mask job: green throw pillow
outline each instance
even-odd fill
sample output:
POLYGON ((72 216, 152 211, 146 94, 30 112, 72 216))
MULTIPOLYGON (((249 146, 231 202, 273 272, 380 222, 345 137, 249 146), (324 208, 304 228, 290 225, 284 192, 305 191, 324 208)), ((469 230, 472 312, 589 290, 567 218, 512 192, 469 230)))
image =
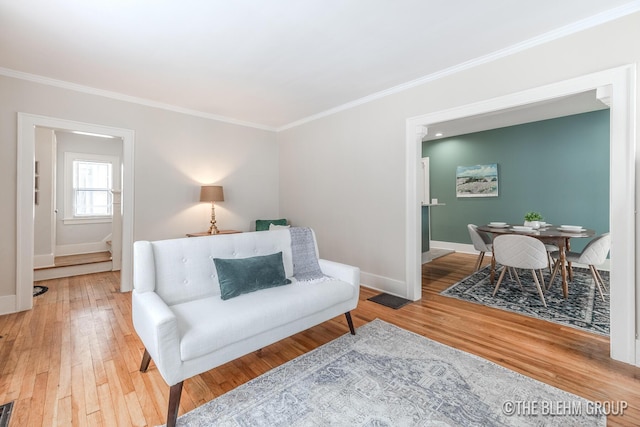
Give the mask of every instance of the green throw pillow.
POLYGON ((271 224, 278 225, 287 225, 287 219, 277 219, 273 220, 256 220, 256 231, 265 231, 269 230, 270 223, 271 224))
POLYGON ((285 285, 292 282, 286 278, 282 256, 282 251, 274 254, 247 258, 233 259, 228 259, 214 258, 214 263, 217 271, 221 294, 221 299, 226 300, 247 293, 263 289, 285 285))

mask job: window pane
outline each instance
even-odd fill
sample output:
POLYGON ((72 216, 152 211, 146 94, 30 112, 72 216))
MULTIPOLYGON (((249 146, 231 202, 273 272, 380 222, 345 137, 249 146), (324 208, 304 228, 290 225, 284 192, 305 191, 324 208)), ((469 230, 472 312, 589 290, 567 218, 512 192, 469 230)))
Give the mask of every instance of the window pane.
POLYGON ((84 161, 77 161, 77 179, 76 188, 101 188, 105 189, 110 187, 111 169, 111 164, 107 163, 88 162, 84 161))
POLYGON ((111 215, 111 195, 109 191, 99 190, 78 190, 75 192, 76 196, 75 200, 76 214, 78 216, 98 216, 111 215))
POLYGON ((74 216, 111 216, 111 195, 110 191, 111 185, 111 163, 103 162, 96 162, 75 160, 73 163, 74 203, 74 216))

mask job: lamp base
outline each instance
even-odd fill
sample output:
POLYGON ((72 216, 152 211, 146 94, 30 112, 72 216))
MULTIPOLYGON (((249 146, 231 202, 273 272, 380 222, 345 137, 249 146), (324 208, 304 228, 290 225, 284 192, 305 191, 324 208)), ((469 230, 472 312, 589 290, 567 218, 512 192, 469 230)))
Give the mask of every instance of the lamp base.
POLYGON ((214 202, 211 202, 211 217, 209 231, 208 229, 209 234, 219 234, 219 231, 216 225, 215 211, 214 202))

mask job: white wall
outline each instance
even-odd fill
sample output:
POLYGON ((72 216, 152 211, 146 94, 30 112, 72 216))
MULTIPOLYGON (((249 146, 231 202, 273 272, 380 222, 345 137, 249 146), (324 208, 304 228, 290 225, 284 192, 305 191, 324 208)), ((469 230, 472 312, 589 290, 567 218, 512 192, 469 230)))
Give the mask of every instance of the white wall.
POLYGON ((317 237, 321 257, 360 266, 362 273, 362 282, 370 286, 381 287, 401 295, 404 279, 405 260, 404 211, 404 116, 401 112, 378 107, 373 103, 316 121, 282 132, 278 135, 280 146, 280 209, 294 224, 314 227, 317 237))
POLYGON ((0 190, 5 203, 0 204, 0 268, 0 308, 3 298, 16 294, 16 209, 17 113, 22 112, 82 122, 135 130, 134 168, 135 196, 134 240, 183 237, 188 232, 207 230, 211 206, 198 203, 199 186, 204 183, 216 183, 224 186, 226 201, 215 205, 219 228, 233 228, 247 231, 256 218, 278 216, 278 150, 275 132, 256 129, 177 113, 7 77, 0 76, 0 190))
POLYGON ((399 93, 280 132, 278 136, 280 147, 280 210, 297 223, 313 225, 318 235, 320 249, 326 257, 358 266, 363 270, 362 283, 393 293, 405 295, 405 242, 406 211, 405 202, 405 135, 407 118, 475 103, 626 64, 636 64, 640 59, 640 50, 636 42, 640 36, 640 13, 613 22, 445 77, 399 93))

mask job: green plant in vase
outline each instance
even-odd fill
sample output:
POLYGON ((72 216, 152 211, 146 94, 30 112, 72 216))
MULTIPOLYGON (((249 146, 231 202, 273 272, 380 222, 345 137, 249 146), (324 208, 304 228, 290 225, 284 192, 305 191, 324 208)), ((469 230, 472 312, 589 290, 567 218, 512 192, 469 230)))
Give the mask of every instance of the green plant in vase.
POLYGON ((532 212, 527 212, 524 217, 524 224, 525 226, 529 226, 533 228, 539 228, 540 226, 540 222, 544 219, 540 213, 538 212, 530 211, 532 212))

